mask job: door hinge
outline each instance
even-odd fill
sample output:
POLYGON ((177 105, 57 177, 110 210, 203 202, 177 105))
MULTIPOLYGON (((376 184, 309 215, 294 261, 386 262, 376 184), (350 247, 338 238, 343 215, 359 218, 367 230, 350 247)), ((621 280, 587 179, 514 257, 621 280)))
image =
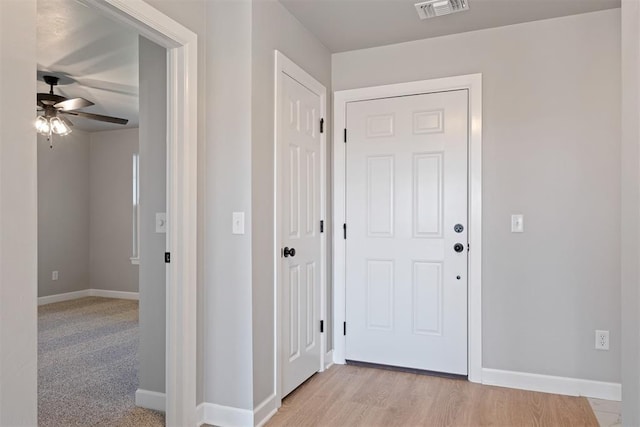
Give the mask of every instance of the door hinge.
POLYGON ((324 118, 321 118, 320 121, 320 133, 324 133, 324 118))
POLYGON ((467 246, 467 251, 470 251, 470 243, 468 243, 467 246))
POLYGON ((170 263, 170 252, 165 252, 164 257, 165 263, 170 263))
POLYGON ((347 227, 346 223, 344 224, 343 225, 343 237, 346 241, 347 235, 347 227))
POLYGON ((321 220, 320 223, 320 233, 323 233, 324 231, 324 220, 321 220))
POLYGON ((346 327, 346 322, 347 321, 343 322, 343 335, 346 336, 347 326, 346 327))
POLYGON ((344 132, 344 143, 348 142, 347 141, 347 130, 345 127, 344 132))
POLYGON ((324 321, 322 320, 320 320, 320 333, 324 333, 324 321))

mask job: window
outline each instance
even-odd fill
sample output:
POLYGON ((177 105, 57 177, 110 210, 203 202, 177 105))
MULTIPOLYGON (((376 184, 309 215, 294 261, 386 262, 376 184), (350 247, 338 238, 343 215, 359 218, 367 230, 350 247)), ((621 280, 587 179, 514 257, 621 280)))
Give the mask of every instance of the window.
POLYGON ((132 256, 130 259, 133 264, 139 264, 139 197, 140 193, 139 172, 139 153, 134 153, 132 157, 132 235, 132 256))

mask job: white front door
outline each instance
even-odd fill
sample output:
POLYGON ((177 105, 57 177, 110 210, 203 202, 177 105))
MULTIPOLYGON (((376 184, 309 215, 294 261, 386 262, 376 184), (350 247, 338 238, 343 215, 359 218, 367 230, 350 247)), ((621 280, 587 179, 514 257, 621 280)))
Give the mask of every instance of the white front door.
POLYGON ((467 174, 468 90, 452 91, 347 103, 346 191, 346 359, 371 363, 467 375, 467 174))
POLYGON ((281 396, 285 396, 320 369, 321 361, 320 327, 321 255, 320 219, 320 171, 321 148, 320 129, 320 97, 289 76, 284 74, 281 87, 280 124, 282 136, 279 142, 280 188, 282 199, 280 224, 281 236, 281 308, 282 317, 281 342, 282 371, 281 396))

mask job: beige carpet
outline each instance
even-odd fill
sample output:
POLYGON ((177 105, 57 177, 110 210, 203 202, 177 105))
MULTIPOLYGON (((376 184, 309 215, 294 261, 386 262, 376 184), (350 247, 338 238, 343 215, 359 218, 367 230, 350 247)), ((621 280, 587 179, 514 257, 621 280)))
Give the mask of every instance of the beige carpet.
POLYGON ((38 310, 38 416, 40 426, 164 426, 164 413, 135 407, 135 394, 138 384, 138 301, 89 297, 76 300, 40 306, 38 310))

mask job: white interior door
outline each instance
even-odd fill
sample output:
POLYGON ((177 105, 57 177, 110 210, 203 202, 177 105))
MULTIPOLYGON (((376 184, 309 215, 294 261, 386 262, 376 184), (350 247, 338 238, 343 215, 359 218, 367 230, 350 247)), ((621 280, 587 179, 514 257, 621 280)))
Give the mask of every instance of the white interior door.
POLYGON ((280 231, 282 244, 280 277, 282 301, 281 308, 282 318, 281 343, 282 371, 281 396, 285 396, 320 369, 321 361, 320 322, 321 273, 320 198, 320 164, 321 154, 320 123, 321 101, 319 96, 289 76, 284 74, 281 87, 280 124, 282 131, 279 146, 279 159, 281 171, 280 187, 282 198, 280 231))
POLYGON ((453 91, 347 103, 347 123, 348 135, 346 150, 346 359, 350 360, 466 375, 467 371, 467 184, 468 90, 453 91))

